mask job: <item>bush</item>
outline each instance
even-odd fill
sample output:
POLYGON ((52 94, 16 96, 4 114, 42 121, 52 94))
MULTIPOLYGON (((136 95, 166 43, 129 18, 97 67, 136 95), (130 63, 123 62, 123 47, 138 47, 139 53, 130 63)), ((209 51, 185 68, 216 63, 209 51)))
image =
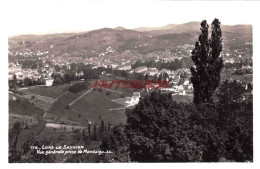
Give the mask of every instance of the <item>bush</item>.
POLYGON ((70 86, 70 88, 68 89, 70 92, 77 93, 83 90, 87 89, 87 88, 89 84, 85 82, 80 82, 82 83, 73 84, 75 85, 70 86))

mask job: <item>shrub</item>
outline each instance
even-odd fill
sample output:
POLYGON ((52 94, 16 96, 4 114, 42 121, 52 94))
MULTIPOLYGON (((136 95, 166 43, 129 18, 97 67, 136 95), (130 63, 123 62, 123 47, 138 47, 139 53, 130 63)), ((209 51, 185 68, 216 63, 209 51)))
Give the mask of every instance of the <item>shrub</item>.
POLYGON ((70 92, 77 93, 83 90, 87 89, 87 88, 89 84, 85 82, 80 82, 82 83, 77 83, 69 87, 69 89, 68 89, 70 92))

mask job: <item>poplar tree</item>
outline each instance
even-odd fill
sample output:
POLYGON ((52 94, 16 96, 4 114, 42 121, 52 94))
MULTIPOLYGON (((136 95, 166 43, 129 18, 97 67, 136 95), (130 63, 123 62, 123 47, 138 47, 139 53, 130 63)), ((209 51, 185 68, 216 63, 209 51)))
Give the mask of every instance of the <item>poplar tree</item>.
POLYGON ((220 26, 220 23, 218 19, 214 19, 211 25, 212 34, 211 32, 211 37, 209 40, 208 33, 208 29, 209 27, 206 20, 201 21, 201 33, 196 43, 191 57, 196 66, 190 68, 192 76, 191 81, 193 85, 194 91, 194 100, 193 100, 195 104, 206 103, 212 103, 212 96, 217 87, 219 86, 221 77, 220 74, 223 67, 223 61, 221 56, 220 58, 220 53, 222 50, 222 34, 220 26))

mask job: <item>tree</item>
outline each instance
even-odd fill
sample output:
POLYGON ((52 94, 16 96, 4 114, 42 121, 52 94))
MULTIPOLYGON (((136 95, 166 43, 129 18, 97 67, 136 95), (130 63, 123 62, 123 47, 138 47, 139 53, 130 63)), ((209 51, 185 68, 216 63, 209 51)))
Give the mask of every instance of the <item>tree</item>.
POLYGON ((91 134, 91 121, 88 125, 88 133, 90 137, 91 134))
POLYGON ((216 94, 217 100, 216 98, 216 102, 222 104, 222 105, 226 105, 230 106, 234 103, 240 103, 243 99, 243 93, 247 91, 246 90, 244 86, 236 81, 236 80, 233 81, 225 80, 223 84, 219 86, 218 90, 219 90, 216 94))
POLYGON ((199 143, 198 139, 200 139, 199 135, 200 129, 194 124, 189 119, 190 114, 194 114, 195 108, 191 105, 177 104, 179 103, 173 101, 171 94, 162 94, 158 92, 153 92, 149 95, 148 95, 139 101, 138 105, 132 110, 126 112, 127 117, 126 132, 129 142, 129 146, 130 156, 132 161, 147 162, 167 162, 202 161, 202 156, 203 146, 199 143))
POLYGON ((223 84, 221 84, 216 93, 216 99, 215 103, 217 104, 217 110, 218 116, 215 121, 217 121, 215 128, 219 130, 218 133, 224 133, 226 141, 221 144, 225 146, 225 151, 221 153, 225 158, 241 162, 248 161, 253 161, 253 104, 252 95, 247 96, 248 93, 243 85, 235 80, 231 81, 226 80, 223 84))
POLYGON ((33 82, 32 79, 31 79, 27 77, 24 79, 24 85, 27 86, 33 86, 33 82))
POLYGON ((105 128, 105 124, 103 120, 101 120, 101 124, 100 127, 101 125, 100 130, 101 135, 103 135, 105 128))
POLYGON ((12 77, 15 83, 17 80, 16 74, 13 74, 13 77, 12 77))
POLYGON ((86 138, 86 132, 84 128, 82 132, 83 138, 84 142, 86 138))
POLYGON ((55 65, 54 68, 56 72, 60 72, 60 68, 59 65, 55 65))
POLYGON ((145 78, 144 78, 146 82, 148 80, 149 76, 148 74, 145 74, 145 78))
POLYGON ((70 86, 68 90, 71 92, 76 93, 81 92, 83 90, 87 89, 88 85, 89 87, 89 82, 79 82, 81 83, 77 83, 71 86, 70 86))
POLYGON ((253 86, 252 83, 249 82, 247 85, 248 86, 248 90, 251 91, 253 90, 253 86))
POLYGON ((123 132, 123 128, 119 126, 115 126, 110 133, 106 133, 102 139, 102 142, 100 146, 101 150, 106 151, 111 151, 114 153, 110 154, 106 154, 105 157, 106 160, 104 161, 113 162, 130 162, 129 159, 128 144, 128 140, 124 131, 123 132))
POLYGON ((65 73, 64 76, 64 83, 70 83, 71 79, 70 80, 70 75, 67 73, 65 73))
POLYGON ((62 85, 63 83, 61 79, 62 78, 57 77, 59 78, 55 78, 53 82, 53 85, 62 85))
POLYGON ((93 131, 94 134, 93 139, 96 140, 97 140, 97 127, 95 123, 93 131))
POLYGON ((211 39, 208 38, 208 25, 206 20, 201 22, 201 34, 198 40, 195 44, 195 48, 192 52, 192 59, 196 66, 190 68, 192 76, 191 81, 193 85, 194 91, 194 104, 207 103, 212 103, 212 96, 217 87, 219 86, 221 77, 220 78, 220 73, 223 67, 223 61, 221 57, 220 58, 220 53, 222 49, 222 34, 219 20, 215 19, 211 25, 212 30, 211 39))

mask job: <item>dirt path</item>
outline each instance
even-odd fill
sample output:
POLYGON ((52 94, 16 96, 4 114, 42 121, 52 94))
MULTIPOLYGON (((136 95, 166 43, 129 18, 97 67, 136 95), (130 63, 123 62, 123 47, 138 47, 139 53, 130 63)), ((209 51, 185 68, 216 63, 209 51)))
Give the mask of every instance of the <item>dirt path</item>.
POLYGON ((68 105, 70 106, 73 105, 75 103, 87 94, 94 89, 92 87, 91 89, 84 93, 72 102, 68 105))
POLYGON ((58 98, 55 98, 56 101, 61 97, 69 92, 70 91, 67 91, 65 92, 57 97, 58 98))

